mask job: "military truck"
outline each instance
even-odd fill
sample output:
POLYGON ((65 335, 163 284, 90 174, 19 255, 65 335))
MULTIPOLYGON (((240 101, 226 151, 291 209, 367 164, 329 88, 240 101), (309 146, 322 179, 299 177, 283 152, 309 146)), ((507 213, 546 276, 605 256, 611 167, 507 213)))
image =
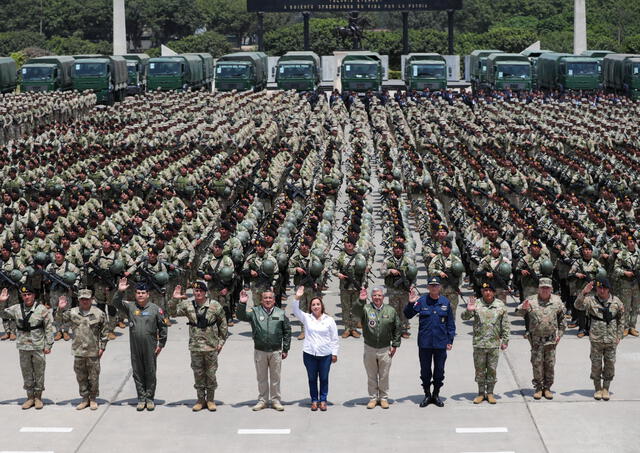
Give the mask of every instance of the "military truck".
POLYGON ((340 78, 342 91, 351 91, 363 93, 369 91, 381 91, 384 73, 383 72, 382 58, 378 53, 366 51, 356 51, 347 53, 344 57, 341 63, 338 74, 340 78))
POLYGON ((321 65, 319 56, 315 52, 301 51, 289 52, 279 58, 275 71, 276 71, 275 77, 278 89, 289 90, 293 89, 302 92, 316 90, 320 83, 321 77, 321 65))
POLYGON ((538 59, 542 54, 552 52, 551 50, 526 50, 520 53, 527 57, 531 63, 531 70, 532 88, 535 89, 538 87, 538 77, 537 75, 538 59))
POLYGON ((407 89, 412 90, 446 90, 447 86, 447 73, 446 60, 440 54, 434 53, 412 53, 407 56, 405 62, 404 79, 407 89))
POLYGON ((541 55, 538 60, 538 84, 541 89, 552 90, 597 90, 601 85, 599 80, 600 74, 600 65, 596 58, 584 56, 552 52, 541 55))
POLYGON ((200 58, 203 70, 203 80, 202 85, 207 91, 211 91, 213 87, 214 77, 214 60, 212 55, 208 53, 188 53, 184 55, 190 55, 197 56, 200 58))
POLYGON ((151 58, 149 61, 148 78, 148 90, 175 91, 197 90, 202 87, 204 77, 202 59, 196 55, 179 54, 181 55, 151 58))
POLYGON ((469 57, 470 71, 469 71, 472 90, 475 91, 480 89, 489 87, 487 77, 487 59, 491 54, 502 53, 502 51, 493 49, 494 50, 474 50, 469 57))
POLYGON ((268 58, 266 54, 262 52, 238 52, 221 56, 216 62, 215 69, 215 89, 219 91, 232 91, 230 90, 245 91, 250 90, 259 91, 266 88, 268 77, 268 58))
POLYGON ((603 59, 603 65, 604 87, 608 90, 617 93, 622 93, 636 100, 640 98, 640 55, 634 54, 608 54, 603 59))
POLYGON ((603 59, 606 55, 613 53, 613 52, 606 50, 585 50, 579 55, 584 56, 586 56, 596 58, 600 65, 600 83, 604 82, 603 81, 602 65, 603 59))
POLYGON ((123 100, 126 94, 128 83, 127 61, 121 56, 75 56, 76 60, 73 66, 72 76, 73 88, 80 91, 91 90, 96 94, 98 103, 114 104, 112 103, 123 100))
POLYGON ((0 93, 10 93, 16 90, 17 83, 17 66, 15 60, 10 57, 0 57, 0 93))
POLYGON ((20 71, 21 76, 20 87, 21 92, 38 91, 64 91, 73 89, 72 78, 72 73, 75 60, 72 56, 45 56, 30 59, 22 67, 20 71))
POLYGON ((499 52, 489 55, 486 61, 487 73, 486 77, 488 86, 492 89, 497 90, 531 90, 532 86, 531 67, 531 63, 527 57, 520 54, 499 52))
POLYGON ((147 87, 148 64, 150 57, 146 54, 125 54, 121 56, 124 57, 127 63, 128 79, 126 94, 138 94, 146 91, 147 87))

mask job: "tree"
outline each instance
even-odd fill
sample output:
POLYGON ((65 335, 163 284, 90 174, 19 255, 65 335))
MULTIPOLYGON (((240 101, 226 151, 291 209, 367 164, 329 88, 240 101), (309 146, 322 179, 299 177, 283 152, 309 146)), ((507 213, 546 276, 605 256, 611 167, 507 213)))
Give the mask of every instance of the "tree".
POLYGON ((153 31, 153 40, 155 45, 163 44, 171 40, 180 39, 192 34, 204 24, 203 15, 195 0, 155 0, 153 1, 141 2, 144 21, 153 31))
POLYGON ((56 36, 46 42, 46 48, 55 55, 68 55, 93 54, 110 55, 112 52, 112 46, 110 42, 103 41, 96 43, 90 41, 84 40, 77 36, 67 37, 56 36))
POLYGON ((40 34, 24 30, 26 31, 17 31, 0 33, 0 55, 10 55, 10 54, 32 46, 42 47, 45 41, 44 37, 40 34))
POLYGON ((171 42, 168 45, 171 49, 179 53, 210 53, 213 57, 218 57, 231 51, 231 46, 225 37, 215 32, 207 32, 197 35, 191 35, 180 40, 171 42))

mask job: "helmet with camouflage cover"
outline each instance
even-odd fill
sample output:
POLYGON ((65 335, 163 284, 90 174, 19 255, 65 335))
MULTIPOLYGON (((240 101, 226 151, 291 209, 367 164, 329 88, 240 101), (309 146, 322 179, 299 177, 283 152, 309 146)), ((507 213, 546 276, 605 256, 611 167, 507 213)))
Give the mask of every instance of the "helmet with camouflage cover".
POLYGON ((367 261, 364 255, 360 253, 357 253, 354 259, 354 272, 359 275, 363 275, 365 271, 367 266, 367 261))
POLYGON ((512 269, 510 264, 505 262, 501 262, 497 268, 497 272, 499 276, 506 280, 510 277, 512 269))
POLYGON ((451 270, 452 274, 456 277, 460 277, 464 272, 464 266, 462 262, 461 261, 457 261, 452 263, 451 270))

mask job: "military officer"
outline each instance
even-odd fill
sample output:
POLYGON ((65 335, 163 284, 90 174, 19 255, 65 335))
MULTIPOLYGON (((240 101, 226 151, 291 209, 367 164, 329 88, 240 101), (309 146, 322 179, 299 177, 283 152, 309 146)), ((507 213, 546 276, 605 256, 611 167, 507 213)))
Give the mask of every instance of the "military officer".
POLYGON ((62 313, 62 320, 73 328, 72 352, 74 356, 74 369, 79 387, 79 391, 82 401, 76 406, 76 410, 82 410, 89 406, 91 410, 98 410, 98 405, 96 399, 99 393, 100 360, 104 352, 108 340, 107 337, 109 332, 106 314, 92 305, 93 299, 91 289, 81 289, 78 294, 78 307, 68 309, 70 303, 65 295, 60 296, 58 306, 62 313))
POLYGON ((494 387, 497 380, 496 375, 500 350, 506 350, 508 346, 510 330, 507 310, 506 306, 501 300, 496 298, 496 291, 490 282, 484 282, 481 286, 482 297, 477 304, 475 297, 471 297, 464 312, 461 316, 463 320, 469 320, 473 318, 473 353, 475 372, 475 380, 478 386, 478 394, 472 402, 477 405, 486 399, 491 404, 497 404, 494 395, 494 387))
MULTIPOLYGON (((44 390, 45 367, 46 363, 45 355, 50 353, 53 343, 54 330, 52 317, 50 311, 42 304, 36 302, 36 295, 33 289, 27 285, 23 285, 20 289, 22 302, 5 309, 3 313, 16 322, 17 334, 17 341, 16 345, 19 352, 20 365, 23 377, 24 387, 27 393, 27 399, 22 406, 23 411, 30 408, 42 409, 44 405, 41 394, 44 390)), ((0 293, 0 303, 5 303, 9 297, 9 291, 5 288, 0 293)))
MULTIPOLYGON (((604 269, 599 261, 593 258, 593 247, 589 244, 585 242, 580 250, 581 257, 574 262, 569 271, 568 276, 570 280, 570 288, 575 298, 588 282, 593 281, 604 269)), ((578 339, 588 335, 589 329, 589 318, 583 310, 576 309, 571 311, 573 318, 569 327, 575 327, 575 322, 577 322, 578 330, 578 339)))
POLYGON ((122 312, 129 319, 131 360, 138 401, 136 411, 142 411, 146 408, 149 412, 155 409, 154 399, 156 386, 156 377, 157 357, 165 346, 167 339, 167 326, 169 322, 164 310, 156 305, 149 302, 149 292, 147 287, 143 282, 136 285, 135 301, 124 301, 124 294, 129 286, 126 277, 119 280, 116 292, 113 297, 113 306, 122 312))
POLYGON ((396 311, 401 321, 402 329, 402 338, 410 338, 409 329, 410 325, 404 314, 404 308, 408 302, 409 291, 411 286, 415 283, 415 278, 412 279, 408 274, 411 266, 415 269, 415 264, 410 258, 405 255, 405 245, 401 242, 394 242, 392 245, 392 255, 383 262, 381 268, 380 273, 384 280, 388 295, 389 303, 396 311))
POLYGON ((591 328, 589 337, 591 349, 591 377, 595 388, 594 399, 608 401, 610 398, 609 389, 615 373, 616 349, 623 336, 624 326, 624 306, 619 298, 610 294, 610 281, 605 278, 587 283, 575 300, 575 307, 579 310, 584 310, 591 320, 591 328), (596 294, 590 294, 595 284, 596 294))
POLYGON ((533 396, 537 401, 543 396, 549 400, 554 399, 551 390, 554 380, 554 373, 556 353, 556 347, 564 333, 566 328, 565 316, 565 308, 560 296, 552 294, 552 282, 550 278, 542 277, 539 281, 537 294, 529 295, 517 308, 516 313, 521 316, 526 316, 529 320, 528 338, 531 346, 531 362, 533 369, 533 384, 535 391, 533 396))
POLYGON ((193 285, 193 298, 188 298, 182 292, 182 287, 177 285, 169 302, 171 306, 175 305, 176 316, 184 316, 188 319, 189 333, 189 348, 197 395, 197 402, 192 408, 193 412, 198 412, 206 406, 209 411, 216 411, 215 396, 215 391, 217 387, 216 373, 218 365, 218 355, 221 351, 227 338, 227 330, 226 317, 222 306, 216 301, 207 296, 208 287, 205 281, 196 281, 193 285))

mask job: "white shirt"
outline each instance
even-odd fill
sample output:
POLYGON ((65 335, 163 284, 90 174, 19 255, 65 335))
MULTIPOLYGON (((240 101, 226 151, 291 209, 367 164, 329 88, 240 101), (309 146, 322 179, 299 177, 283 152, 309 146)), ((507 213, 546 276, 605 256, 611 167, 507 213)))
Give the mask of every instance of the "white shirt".
POLYGON ((303 347, 303 351, 311 355, 317 356, 338 355, 339 346, 337 326, 334 319, 324 313, 318 320, 313 314, 302 312, 299 307, 299 300, 294 300, 292 304, 292 310, 297 319, 304 325, 305 335, 303 347))

